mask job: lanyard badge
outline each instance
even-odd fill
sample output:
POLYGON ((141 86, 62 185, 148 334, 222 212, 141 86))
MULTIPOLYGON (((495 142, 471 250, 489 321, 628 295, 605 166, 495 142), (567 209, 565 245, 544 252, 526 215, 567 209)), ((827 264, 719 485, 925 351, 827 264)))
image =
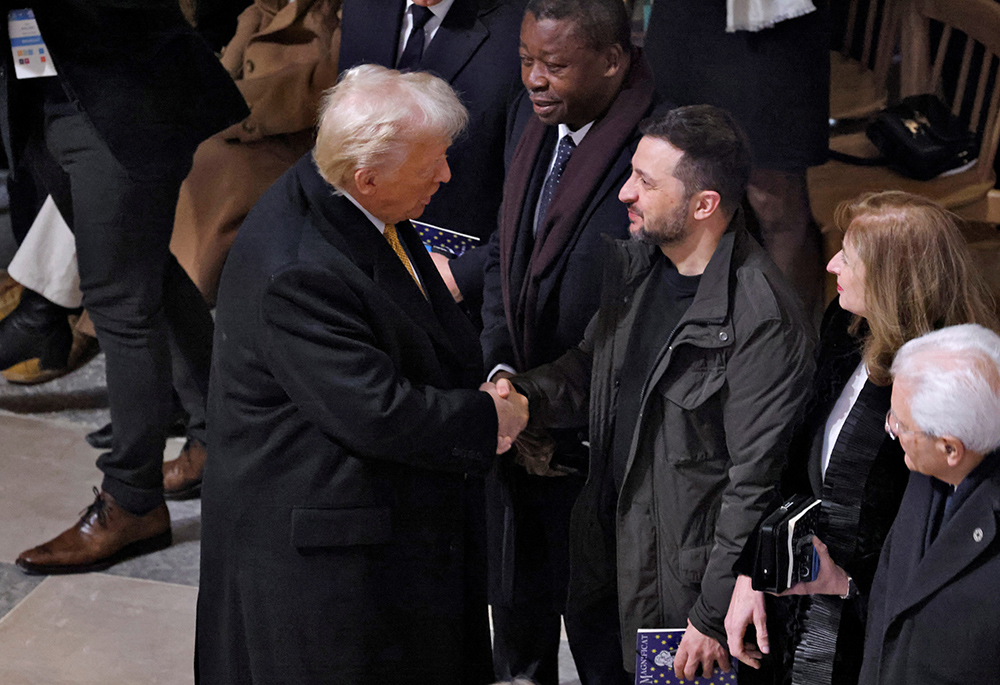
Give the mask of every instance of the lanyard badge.
POLYGON ((11 10, 8 16, 8 27, 16 79, 23 79, 53 76, 57 73, 48 50, 43 40, 32 10, 32 8, 11 10))

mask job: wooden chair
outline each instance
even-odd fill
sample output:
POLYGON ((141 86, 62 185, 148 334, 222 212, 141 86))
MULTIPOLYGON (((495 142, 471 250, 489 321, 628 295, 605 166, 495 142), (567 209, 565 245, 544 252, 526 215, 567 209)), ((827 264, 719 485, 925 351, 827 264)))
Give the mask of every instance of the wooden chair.
MULTIPOLYGON (((1000 194, 993 190, 996 181, 993 166, 1000 140, 1000 4, 994 0, 900 0, 901 96, 934 92, 959 116, 981 135, 982 141, 977 161, 967 170, 923 182, 906 178, 884 167, 858 167, 834 161, 809 170, 810 199, 815 217, 824 229, 832 228, 834 209, 841 201, 853 198, 863 192, 891 189, 904 190, 931 198, 966 218, 974 221, 1000 223, 1000 194), (957 74, 956 88, 950 93, 943 92, 944 73, 957 74), (936 45, 932 39, 941 36, 936 45)), ((830 141, 836 148, 857 156, 875 156, 877 152, 862 132, 830 141)), ((841 248, 839 232, 826 230, 826 251, 829 257, 841 248)))
POLYGON ((887 106, 887 80, 898 31, 897 0, 868 0, 866 9, 862 11, 861 0, 850 0, 847 9, 847 15, 839 49, 831 50, 830 118, 835 121, 862 119, 870 116, 887 106))

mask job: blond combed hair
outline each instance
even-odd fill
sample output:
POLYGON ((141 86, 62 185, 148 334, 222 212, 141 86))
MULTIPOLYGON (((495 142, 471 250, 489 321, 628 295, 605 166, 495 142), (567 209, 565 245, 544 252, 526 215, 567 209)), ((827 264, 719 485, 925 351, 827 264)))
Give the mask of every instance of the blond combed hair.
POLYGON ((345 72, 334 86, 325 94, 320 109, 317 138, 313 151, 313 158, 322 177, 340 191, 349 186, 356 171, 363 168, 386 168, 400 164, 406 159, 408 147, 416 141, 432 138, 446 138, 451 142, 466 128, 468 113, 449 84, 441 79, 426 72, 402 72, 375 65, 361 65, 345 72))
MULTIPOLYGON (((836 226, 844 232, 844 242, 850 244, 865 268, 864 289, 866 320, 869 330, 863 345, 863 355, 871 381, 885 386, 891 382, 890 368, 895 354, 907 341, 943 327, 975 322, 995 331, 999 330, 993 299, 975 266, 959 227, 961 219, 927 198, 900 191, 884 191, 866 194, 838 206, 835 217, 836 226)), ((860 330, 861 320, 858 316, 852 325, 852 333, 860 330)))

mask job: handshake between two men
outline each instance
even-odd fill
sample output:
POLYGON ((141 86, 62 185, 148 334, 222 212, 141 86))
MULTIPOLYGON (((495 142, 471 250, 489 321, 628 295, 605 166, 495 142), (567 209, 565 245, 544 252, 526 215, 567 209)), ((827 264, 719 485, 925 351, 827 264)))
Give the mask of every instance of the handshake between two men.
POLYGON ((521 433, 527 426, 529 416, 527 398, 518 392, 507 378, 499 378, 496 383, 484 382, 478 390, 489 393, 494 402, 498 418, 497 454, 502 454, 508 451, 521 433))
POLYGON ((555 450, 555 443, 543 429, 536 430, 528 429, 529 414, 527 398, 516 390, 505 371, 494 376, 495 382, 487 382, 482 384, 479 389, 490 394, 494 401, 498 416, 498 439, 497 454, 505 454, 516 442, 517 448, 516 463, 523 467, 529 474, 539 476, 566 476, 567 472, 553 468, 551 463, 555 450))

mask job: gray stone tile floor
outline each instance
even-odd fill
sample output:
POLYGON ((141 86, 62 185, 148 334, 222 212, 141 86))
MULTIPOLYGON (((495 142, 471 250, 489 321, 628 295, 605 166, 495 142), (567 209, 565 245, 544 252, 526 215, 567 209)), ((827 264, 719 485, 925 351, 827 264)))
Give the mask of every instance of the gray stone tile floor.
MULTIPOLYGON (((13 563, 19 551, 60 533, 91 500, 90 486, 101 481, 93 462, 99 453, 83 443, 83 435, 109 421, 102 354, 85 366, 60 379, 34 387, 10 385, 0 379, 0 679, 4 685, 63 683, 68 685, 154 683, 189 685, 193 681, 192 670, 195 599, 199 576, 200 500, 169 503, 174 535, 173 545, 165 550, 125 561, 101 573, 78 576, 27 577, 13 563)), ((565 638, 560 651, 560 680, 563 685, 578 685, 578 679, 565 638)), ((181 449, 180 439, 170 440, 165 456, 170 459, 181 449)))

